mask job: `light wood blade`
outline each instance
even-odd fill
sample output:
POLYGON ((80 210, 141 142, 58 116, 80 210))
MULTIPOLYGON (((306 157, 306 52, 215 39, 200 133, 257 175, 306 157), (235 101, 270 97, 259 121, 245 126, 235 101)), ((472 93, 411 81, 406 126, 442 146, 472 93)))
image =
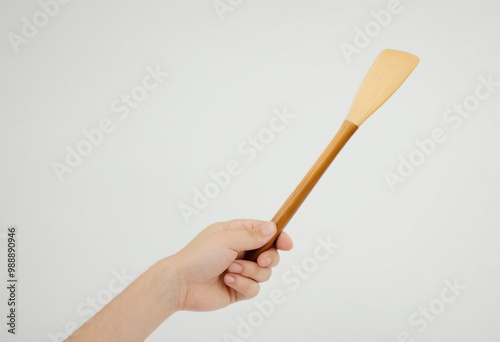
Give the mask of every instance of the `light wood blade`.
POLYGON ((359 127, 362 123, 384 103, 388 100, 407 78, 419 63, 419 58, 412 54, 406 52, 395 50, 384 50, 378 55, 361 84, 358 90, 346 119, 359 127))

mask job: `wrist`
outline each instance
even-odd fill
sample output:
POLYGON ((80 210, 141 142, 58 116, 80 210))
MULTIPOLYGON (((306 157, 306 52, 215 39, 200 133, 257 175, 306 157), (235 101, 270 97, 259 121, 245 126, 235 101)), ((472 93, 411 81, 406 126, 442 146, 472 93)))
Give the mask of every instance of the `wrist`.
POLYGON ((179 264, 174 255, 160 260, 154 265, 152 267, 161 284, 161 293, 160 297, 167 301, 166 302, 168 309, 171 313, 182 310, 184 299, 186 295, 186 281, 182 269, 179 264))

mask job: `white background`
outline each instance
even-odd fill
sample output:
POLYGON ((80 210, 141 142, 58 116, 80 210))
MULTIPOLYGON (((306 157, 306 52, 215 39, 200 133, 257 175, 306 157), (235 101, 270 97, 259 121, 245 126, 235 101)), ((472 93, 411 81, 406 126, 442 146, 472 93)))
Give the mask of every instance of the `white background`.
POLYGON ((374 20, 369 12, 387 9, 388 1, 244 1, 220 18, 211 1, 75 1, 61 6, 58 14, 16 53, 8 38, 9 31, 20 35, 24 17, 30 18, 41 9, 36 1, 0 1, 0 50, 0 238, 0 317, 7 315, 5 231, 10 224, 19 226, 18 287, 18 335, 10 337, 1 318, 1 341, 48 341, 73 321, 80 325, 88 318, 76 313, 78 305, 106 290, 115 270, 137 276, 156 261, 177 251, 210 223, 237 218, 270 219, 333 136, 343 120, 361 80, 378 53, 387 47, 417 54, 422 61, 403 87, 356 133, 287 228, 295 243, 257 298, 213 313, 176 313, 151 336, 148 341, 223 341, 223 333, 236 334, 237 316, 245 319, 256 308, 252 302, 266 300, 273 289, 280 289, 287 298, 253 333, 247 341, 397 341, 398 332, 406 329, 415 341, 498 341, 500 313, 499 183, 500 87, 456 129, 442 118, 444 112, 473 94, 481 76, 500 80, 499 2, 493 1, 400 1, 402 10, 348 63, 339 46, 342 42, 353 44, 355 28, 374 20), (230 160, 238 160, 243 171, 188 224, 177 209, 180 203, 190 204, 193 187, 201 188, 210 181, 209 174, 223 169, 230 160), (103 118, 110 118, 117 127, 60 183, 50 164, 64 161, 67 148, 83 140, 82 129, 95 129, 103 118), (399 156, 406 157, 417 148, 414 140, 428 138, 435 128, 443 128, 448 138, 392 192, 383 174, 397 171, 399 156), (171 74, 124 120, 110 110, 111 103, 140 83, 147 67, 157 66, 171 74), (268 125, 275 111, 285 108, 297 117, 250 163, 236 151, 239 144, 268 125), (294 291, 281 279, 284 273, 313 254, 317 237, 330 237, 341 246, 294 291), (468 288, 421 332, 407 319, 440 296, 447 278, 468 288))

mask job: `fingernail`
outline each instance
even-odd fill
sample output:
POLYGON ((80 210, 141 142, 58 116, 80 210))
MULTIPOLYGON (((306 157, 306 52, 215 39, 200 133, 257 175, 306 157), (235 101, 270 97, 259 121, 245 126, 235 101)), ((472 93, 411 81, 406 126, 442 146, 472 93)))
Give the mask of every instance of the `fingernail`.
POLYGON ((262 267, 263 266, 265 267, 270 265, 271 264, 271 260, 268 256, 267 258, 263 259, 262 263, 262 267))
POLYGON ((262 232, 265 236, 269 236, 274 234, 276 231, 276 227, 274 223, 272 222, 267 222, 262 228, 262 232))
POLYGON ((232 263, 228 268, 228 271, 232 273, 238 273, 242 271, 242 266, 240 264, 236 263, 232 263))
POLYGON ((226 275, 225 278, 226 282, 231 284, 235 282, 235 278, 234 277, 230 275, 226 275))

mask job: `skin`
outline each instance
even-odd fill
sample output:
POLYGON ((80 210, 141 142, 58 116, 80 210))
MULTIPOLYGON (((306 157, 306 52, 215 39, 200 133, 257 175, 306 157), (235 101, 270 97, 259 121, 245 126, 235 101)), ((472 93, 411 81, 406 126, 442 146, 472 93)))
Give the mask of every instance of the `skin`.
POLYGON ((259 283, 266 281, 270 278, 272 272, 271 268, 279 263, 279 255, 277 249, 288 251, 293 247, 292 241, 286 233, 282 232, 275 243, 277 248, 272 248, 261 254, 255 263, 242 259, 246 251, 261 247, 271 239, 276 232, 276 225, 272 222, 252 220, 235 220, 212 224, 199 234, 184 248, 176 254, 159 261, 141 275, 121 293, 69 337, 66 341, 76 342, 89 341, 115 341, 128 342, 143 341, 164 321, 171 315, 179 310, 202 311, 210 311, 222 308, 239 301, 256 297, 260 288, 259 283))

